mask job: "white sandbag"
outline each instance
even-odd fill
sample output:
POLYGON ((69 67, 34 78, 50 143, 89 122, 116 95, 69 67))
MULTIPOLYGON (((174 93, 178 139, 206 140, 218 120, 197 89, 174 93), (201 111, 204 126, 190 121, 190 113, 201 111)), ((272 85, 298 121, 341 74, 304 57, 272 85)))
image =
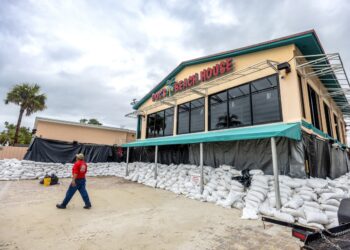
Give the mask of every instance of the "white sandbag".
POLYGON ((300 217, 305 218, 305 215, 303 209, 299 208, 300 209, 295 209, 283 207, 281 210, 281 212, 289 214, 293 216, 294 217, 300 217))
POLYGON ((335 206, 332 205, 322 204, 320 205, 322 209, 326 211, 330 211, 337 212, 339 208, 335 206))
POLYGON ((338 207, 340 206, 340 202, 338 200, 334 199, 330 199, 326 200, 322 203, 325 204, 330 205, 338 207))
POLYGON ((247 197, 248 196, 253 196, 255 197, 260 201, 266 200, 265 199, 266 196, 263 194, 257 191, 252 190, 248 191, 247 197))
POLYGON ((304 204, 304 206, 311 207, 315 208, 319 210, 321 209, 320 204, 314 201, 305 201, 304 204))
POLYGON ((299 197, 294 197, 284 205, 286 206, 284 207, 289 208, 296 209, 302 206, 304 202, 305 201, 301 198, 299 197))
POLYGON ((325 213, 327 216, 329 220, 330 221, 334 219, 337 219, 338 217, 338 213, 333 211, 325 211, 325 213))
POLYGON ((261 200, 257 197, 253 195, 249 195, 249 194, 243 199, 247 202, 251 201, 258 204, 261 203, 261 200))
POLYGON ((301 217, 299 218, 298 219, 298 223, 299 223, 306 226, 313 227, 320 229, 322 229, 323 231, 324 227, 322 224, 316 223, 308 223, 307 220, 301 217))
POLYGON ((231 207, 233 203, 235 203, 237 201, 242 199, 243 193, 236 192, 234 191, 230 191, 230 192, 225 200, 224 199, 223 206, 226 207, 231 207))
POLYGON ((241 219, 250 219, 254 220, 259 219, 258 215, 257 211, 258 213, 257 209, 255 209, 251 207, 244 207, 242 211, 242 214, 241 219))
POLYGON ((269 207, 266 203, 259 206, 259 213, 263 215, 273 217, 275 212, 278 211, 275 208, 269 207))
POLYGON ((337 218, 335 219, 333 219, 330 223, 326 225, 327 230, 328 229, 339 226, 339 223, 337 218))
POLYGON ((258 208, 259 206, 259 202, 248 199, 245 200, 245 204, 247 207, 258 208))
POLYGON ((262 170, 258 169, 252 169, 254 170, 250 170, 249 173, 251 175, 264 175, 264 172, 262 170))
POLYGON ((295 220, 293 216, 287 213, 282 212, 278 211, 277 210, 274 214, 274 218, 275 217, 280 220, 291 223, 294 223, 295 220))
POLYGON ((344 192, 339 192, 335 193, 324 193, 320 195, 322 200, 334 199, 339 200, 344 198, 344 192))
POLYGON ((332 193, 333 191, 331 189, 327 188, 316 188, 315 191, 316 193, 320 195, 320 194, 325 193, 332 193))
POLYGON ((234 185, 232 185, 230 189, 230 190, 238 192, 244 192, 244 188, 243 187, 239 187, 234 185))
POLYGON ((298 193, 301 193, 305 191, 309 191, 313 192, 313 188, 307 186, 303 186, 299 188, 297 188, 296 187, 294 191, 298 193))
POLYGON ((244 205, 242 201, 237 201, 235 202, 234 202, 232 206, 235 208, 240 209, 240 210, 244 208, 244 205))
POLYGON ((231 184, 232 186, 236 186, 236 187, 244 189, 244 187, 239 181, 235 180, 231 180, 231 184))
POLYGON ((329 223, 327 215, 324 213, 316 211, 318 210, 304 209, 304 211, 307 223, 316 223, 324 225, 329 223))
POLYGON ((314 189, 319 188, 325 188, 328 184, 328 182, 326 180, 318 178, 312 178, 308 179, 306 183, 308 184, 306 185, 314 189))
POLYGON ((207 196, 207 202, 215 203, 217 200, 217 196, 207 196))
MULTIPOLYGON (((284 176, 284 178, 280 178, 281 182, 285 185, 291 188, 296 188, 301 187, 301 184, 298 182, 296 182, 291 178, 287 176, 284 176)), ((280 177, 282 177, 281 175, 280 177)))
POLYGON ((261 193, 264 197, 266 196, 268 192, 268 188, 267 187, 265 188, 261 186, 257 185, 252 185, 250 189, 250 191, 253 191, 261 193))

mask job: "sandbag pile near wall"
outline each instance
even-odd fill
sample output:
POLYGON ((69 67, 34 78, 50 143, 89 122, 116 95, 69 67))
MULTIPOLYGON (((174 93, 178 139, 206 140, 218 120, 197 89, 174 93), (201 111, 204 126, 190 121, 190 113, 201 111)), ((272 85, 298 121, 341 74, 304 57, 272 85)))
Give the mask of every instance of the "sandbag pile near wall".
MULTIPOLYGON (((9 180, 32 179, 41 179, 47 174, 51 175, 52 173, 56 174, 60 178, 64 178, 71 177, 71 173, 73 164, 69 163, 64 164, 58 163, 51 163, 28 161, 25 160, 21 161, 14 159, 6 159, 4 160, 0 160, 0 180, 9 180)), ((88 171, 87 176, 124 176, 126 163, 117 163, 113 162, 111 163, 88 163, 88 171)))
MULTIPOLYGON (((134 162, 129 164, 129 176, 125 177, 126 163, 89 163, 87 176, 117 176, 152 187, 164 189, 189 198, 211 203, 228 208, 235 208, 242 209, 242 219, 258 219, 260 215, 272 216, 288 222, 297 222, 306 225, 320 228, 338 226, 337 213, 341 200, 350 197, 350 174, 348 173, 334 180, 314 178, 308 179, 301 179, 280 175, 280 188, 282 208, 277 211, 273 176, 264 174, 262 170, 250 170, 251 180, 248 189, 237 180, 241 176, 242 172, 230 166, 222 165, 218 168, 213 168, 209 166, 204 166, 204 190, 201 195, 199 184, 200 169, 197 165, 174 164, 168 165, 158 164, 158 174, 157 179, 153 178, 155 165, 151 163, 134 162)), ((34 179, 43 177, 47 173, 55 173, 59 178, 70 177, 72 164, 43 163, 13 160, 1 160, 0 165, 0 180, 34 179)))

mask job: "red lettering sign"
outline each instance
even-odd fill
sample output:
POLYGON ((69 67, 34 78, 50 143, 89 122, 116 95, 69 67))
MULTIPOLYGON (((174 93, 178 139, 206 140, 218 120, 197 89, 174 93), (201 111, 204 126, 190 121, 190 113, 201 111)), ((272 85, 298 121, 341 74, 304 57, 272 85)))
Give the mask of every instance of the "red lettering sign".
POLYGON ((201 70, 199 74, 198 73, 192 74, 194 75, 189 76, 183 80, 178 81, 173 84, 173 86, 170 85, 152 94, 152 101, 156 101, 161 99, 165 97, 187 89, 196 85, 202 82, 208 81, 215 77, 225 74, 233 70, 232 58, 229 58, 213 66, 206 69, 201 70))

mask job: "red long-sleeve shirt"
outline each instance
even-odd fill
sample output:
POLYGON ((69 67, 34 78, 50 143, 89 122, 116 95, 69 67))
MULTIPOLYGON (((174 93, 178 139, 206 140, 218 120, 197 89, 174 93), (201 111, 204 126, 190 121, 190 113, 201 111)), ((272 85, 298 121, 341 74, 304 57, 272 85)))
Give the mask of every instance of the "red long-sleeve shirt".
POLYGON ((82 160, 78 160, 78 162, 77 160, 73 166, 72 171, 73 176, 75 174, 77 174, 77 179, 81 179, 85 178, 85 177, 87 170, 87 166, 86 162, 82 160))

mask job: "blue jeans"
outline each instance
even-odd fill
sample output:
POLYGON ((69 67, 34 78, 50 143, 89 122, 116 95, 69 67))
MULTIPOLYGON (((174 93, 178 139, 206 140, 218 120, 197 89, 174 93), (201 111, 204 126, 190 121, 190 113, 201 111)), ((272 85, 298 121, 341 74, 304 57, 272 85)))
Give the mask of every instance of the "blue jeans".
POLYGON ((76 185, 74 188, 71 184, 68 189, 65 197, 61 205, 63 206, 67 206, 71 199, 74 195, 77 190, 79 191, 81 196, 84 201, 86 206, 91 206, 91 205, 88 194, 86 188, 86 180, 85 178, 83 179, 76 179, 75 181, 76 185))

